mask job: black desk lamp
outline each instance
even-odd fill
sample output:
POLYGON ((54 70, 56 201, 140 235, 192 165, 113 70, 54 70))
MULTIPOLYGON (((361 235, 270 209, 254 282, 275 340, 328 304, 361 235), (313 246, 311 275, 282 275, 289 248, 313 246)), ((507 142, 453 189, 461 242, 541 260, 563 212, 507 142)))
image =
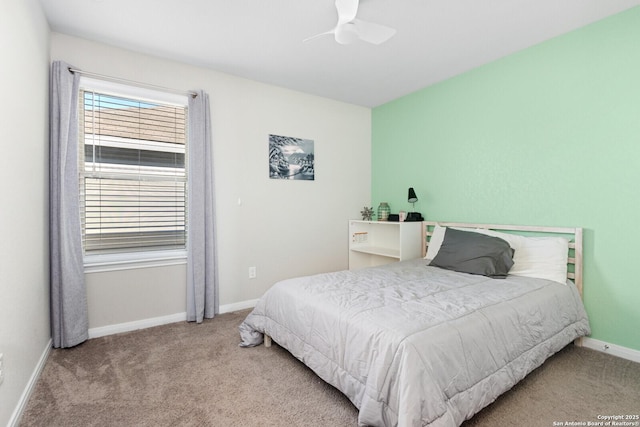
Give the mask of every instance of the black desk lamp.
MULTIPOLYGON (((415 210, 415 204, 418 200, 418 199, 413 187, 410 187, 408 191, 408 202, 413 204, 412 205, 412 210, 415 210)), ((417 212, 409 212, 405 221, 423 221, 423 218, 421 214, 417 212)))

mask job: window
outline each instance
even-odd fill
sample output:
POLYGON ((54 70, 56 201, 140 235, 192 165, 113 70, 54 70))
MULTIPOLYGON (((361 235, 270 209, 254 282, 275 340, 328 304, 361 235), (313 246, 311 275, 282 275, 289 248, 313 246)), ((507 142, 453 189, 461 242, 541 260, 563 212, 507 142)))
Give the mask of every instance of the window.
POLYGON ((82 78, 79 100, 79 155, 80 201, 83 247, 86 255, 185 249, 187 222, 187 97, 160 93, 82 78))

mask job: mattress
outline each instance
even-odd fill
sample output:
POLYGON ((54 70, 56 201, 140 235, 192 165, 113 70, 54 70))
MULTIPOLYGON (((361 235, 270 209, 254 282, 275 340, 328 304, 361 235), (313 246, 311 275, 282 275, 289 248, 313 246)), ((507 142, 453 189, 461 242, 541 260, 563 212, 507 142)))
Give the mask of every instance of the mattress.
POLYGON ((313 370, 320 377, 343 392, 359 410, 359 425, 378 426, 457 426, 489 404, 555 353, 577 338, 590 333, 588 319, 578 292, 571 281, 564 284, 542 279, 511 276, 500 280, 428 266, 428 260, 419 259, 352 271, 342 271, 284 280, 274 285, 259 301, 240 327, 241 346, 258 346, 266 334, 313 370))

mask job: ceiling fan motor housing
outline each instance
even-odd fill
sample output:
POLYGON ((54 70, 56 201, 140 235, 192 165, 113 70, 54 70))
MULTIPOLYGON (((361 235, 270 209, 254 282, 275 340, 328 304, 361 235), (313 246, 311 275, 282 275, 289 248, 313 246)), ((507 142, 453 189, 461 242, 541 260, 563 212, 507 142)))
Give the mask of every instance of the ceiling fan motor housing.
POLYGON ((352 22, 349 22, 339 26, 335 30, 335 39, 337 43, 344 44, 349 44, 359 39, 359 36, 356 25, 352 22))

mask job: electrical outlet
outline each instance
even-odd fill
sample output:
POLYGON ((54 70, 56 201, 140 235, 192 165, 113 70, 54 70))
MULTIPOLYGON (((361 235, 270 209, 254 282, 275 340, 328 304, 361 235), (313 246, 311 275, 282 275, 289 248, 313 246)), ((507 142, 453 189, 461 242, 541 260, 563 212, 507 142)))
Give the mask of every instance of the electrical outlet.
POLYGON ((253 267, 249 267, 249 279, 255 279, 257 277, 256 268, 255 266, 251 266, 253 267))

